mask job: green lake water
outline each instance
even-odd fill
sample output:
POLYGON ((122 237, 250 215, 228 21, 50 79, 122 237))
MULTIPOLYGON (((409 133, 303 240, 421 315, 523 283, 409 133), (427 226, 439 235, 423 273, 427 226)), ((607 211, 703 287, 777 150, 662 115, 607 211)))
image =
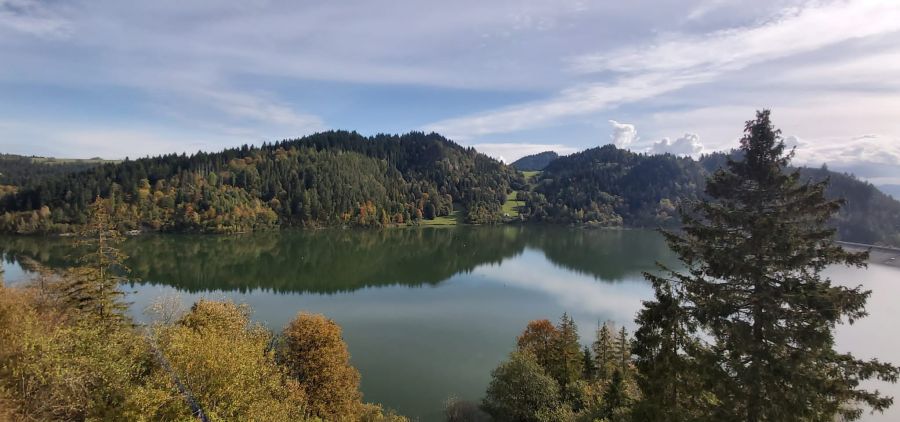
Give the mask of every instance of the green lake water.
MULTIPOLYGON (((635 313, 653 293, 641 272, 655 270, 655 262, 677 265, 662 239, 656 232, 636 230, 610 231, 528 226, 478 227, 465 226, 452 228, 292 231, 235 236, 149 235, 129 239, 124 246, 136 281, 125 286, 136 318, 144 321, 143 309, 157 297, 177 294, 187 305, 201 298, 226 298, 253 306, 254 319, 277 331, 300 311, 323 313, 342 325, 354 365, 360 369, 365 400, 383 404, 421 421, 440 420, 444 401, 450 397, 479 401, 489 381, 491 371, 514 347, 516 337, 530 320, 544 318, 555 320, 567 311, 578 324, 583 344, 591 342, 598 322, 609 321, 633 331, 635 313)), ((838 330, 839 349, 900 364, 900 341, 893 328, 900 318, 900 268, 875 264, 864 270, 831 267, 827 273, 838 283, 863 286, 874 291, 869 303, 870 317, 838 330)), ((1 237, 0 244, 7 283, 14 284, 29 278, 27 258, 52 267, 68 266, 72 252, 67 239, 1 237)), ((900 411, 893 409, 884 415, 867 416, 864 420, 900 420, 900 411)), ((900 396, 897 385, 877 384, 877 388, 900 396)))

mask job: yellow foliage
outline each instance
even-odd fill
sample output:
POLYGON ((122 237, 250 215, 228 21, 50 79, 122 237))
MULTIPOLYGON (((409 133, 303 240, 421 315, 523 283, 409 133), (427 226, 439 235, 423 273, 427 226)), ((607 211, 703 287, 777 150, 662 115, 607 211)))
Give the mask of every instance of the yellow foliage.
POLYGON ((160 349, 182 382, 211 420, 286 421, 304 419, 304 394, 300 385, 288 377, 286 372, 275 362, 274 353, 266 349, 271 341, 271 332, 249 321, 249 308, 228 302, 217 302, 201 300, 176 325, 156 327, 156 333, 160 349))
POLYGON ((350 364, 350 355, 341 336, 341 328, 333 321, 319 314, 300 313, 284 330, 284 345, 281 358, 292 377, 299 381, 307 395, 307 401, 311 414, 330 420, 352 420, 362 413, 361 394, 358 389, 360 378, 359 372, 350 364))
POLYGON ((125 325, 100 325, 83 318, 68 318, 65 312, 34 307, 38 295, 27 289, 0 288, 0 367, 0 396, 9 397, 7 412, 17 415, 14 419, 67 420, 164 419, 169 415, 186 414, 186 408, 170 384, 160 373, 145 342, 133 329, 125 325))

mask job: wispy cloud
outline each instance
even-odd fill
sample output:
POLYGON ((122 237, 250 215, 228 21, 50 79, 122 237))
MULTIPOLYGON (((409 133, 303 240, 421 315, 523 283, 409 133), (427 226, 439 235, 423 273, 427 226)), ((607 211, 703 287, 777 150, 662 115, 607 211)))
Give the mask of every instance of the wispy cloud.
POLYGON ((0 0, 0 29, 4 28, 36 36, 50 38, 61 38, 69 36, 73 30, 70 22, 58 14, 44 2, 33 0, 0 0))
POLYGON ((558 123, 567 118, 589 114, 619 105, 648 99, 691 85, 713 81, 725 73, 768 61, 813 51, 847 41, 900 31, 900 3, 884 1, 840 1, 824 5, 784 10, 775 18, 755 26, 716 31, 699 36, 664 34, 654 44, 622 48, 608 53, 579 55, 569 60, 569 68, 573 73, 583 75, 612 73, 620 76, 612 82, 590 84, 568 89, 549 99, 437 122, 425 127, 435 130, 440 130, 462 139, 489 134, 519 131, 558 123))

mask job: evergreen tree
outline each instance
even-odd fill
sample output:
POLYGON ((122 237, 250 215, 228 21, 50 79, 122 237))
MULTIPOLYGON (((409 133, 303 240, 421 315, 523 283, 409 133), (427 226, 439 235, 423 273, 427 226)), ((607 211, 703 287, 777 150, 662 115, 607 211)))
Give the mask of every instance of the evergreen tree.
POLYGON ((623 421, 628 419, 624 414, 629 407, 629 399, 627 394, 622 372, 617 368, 612 373, 609 384, 603 395, 601 413, 602 418, 609 421, 623 421))
POLYGON ((636 320, 639 327, 635 334, 633 349, 635 357, 636 381, 642 397, 635 403, 633 413, 636 420, 680 421, 699 420, 708 407, 706 403, 696 401, 708 398, 699 382, 697 362, 690 357, 694 355, 693 348, 699 347, 698 341, 691 335, 695 332, 695 327, 689 317, 680 295, 669 280, 649 273, 644 275, 654 284, 655 300, 646 301, 636 320))
POLYGON ((565 386, 580 379, 584 371, 583 362, 583 357, 576 325, 571 317, 564 313, 557 327, 558 334, 554 350, 554 360, 555 360, 551 374, 559 382, 561 387, 565 386))
MULTIPOLYGON (((799 172, 785 173, 793 152, 786 152, 778 130, 773 129, 768 111, 760 111, 754 120, 747 122, 741 144, 742 161, 728 160, 726 168, 716 172, 707 183, 706 193, 711 200, 697 204, 690 213, 683 213, 684 233, 665 233, 667 240, 687 269, 683 275, 670 270, 668 280, 681 295, 673 301, 664 285, 656 280, 657 297, 641 315, 659 324, 655 335, 641 336, 640 341, 659 341, 659 334, 679 334, 679 326, 709 346, 682 348, 696 364, 678 370, 694 370, 715 397, 706 413, 717 420, 763 421, 856 419, 861 415, 858 402, 880 411, 892 405, 892 398, 859 388, 859 382, 872 378, 896 382, 899 368, 875 360, 865 361, 834 351, 833 329, 846 318, 851 322, 866 315, 864 307, 870 291, 834 285, 820 273, 830 264, 864 267, 867 253, 849 253, 833 242, 834 231, 825 224, 839 209, 843 201, 827 200, 824 194, 827 182, 801 183, 799 172), (653 319, 651 314, 665 306, 674 307, 672 315, 653 319)), ((668 351, 654 355, 655 344, 641 344, 639 359, 671 358, 680 347, 677 341, 666 341, 668 351)), ((659 368, 658 362, 641 364, 659 368)))
POLYGON ((612 370, 617 360, 612 338, 612 334, 608 324, 604 323, 598 327, 596 337, 597 337, 592 346, 596 365, 597 377, 602 381, 608 380, 612 374, 612 370))
POLYGON ((589 347, 584 345, 583 352, 583 378, 586 380, 593 380, 596 376, 596 365, 594 361, 594 358, 589 347))
POLYGON ((616 344, 616 348, 618 356, 617 367, 622 373, 624 375, 630 373, 630 366, 632 357, 631 342, 628 337, 627 330, 623 327, 619 330, 619 335, 616 344))
POLYGON ((128 257, 118 248, 123 240, 112 219, 106 202, 98 197, 89 207, 87 223, 83 227, 76 242, 77 247, 87 252, 79 258, 79 266, 70 270, 71 276, 65 290, 66 299, 74 307, 102 320, 112 319, 122 320, 128 305, 122 300, 123 293, 118 285, 127 278, 123 275, 129 271, 124 262, 128 257))

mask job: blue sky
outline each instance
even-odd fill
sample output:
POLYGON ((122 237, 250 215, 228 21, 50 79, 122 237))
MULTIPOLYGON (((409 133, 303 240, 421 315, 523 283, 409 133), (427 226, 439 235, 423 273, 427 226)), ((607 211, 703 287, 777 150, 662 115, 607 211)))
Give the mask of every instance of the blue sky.
POLYGON ((0 0, 0 152, 68 157, 134 157, 171 152, 206 150, 296 137, 326 129, 351 129, 366 134, 432 130, 506 161, 551 148, 563 154, 610 142, 637 151, 695 154, 735 147, 743 125, 758 108, 772 108, 774 120, 797 151, 797 162, 851 171, 877 183, 900 183, 900 1, 689 0, 685 1, 493 0, 426 1, 422 0, 268 1, 66 1, 0 0))

